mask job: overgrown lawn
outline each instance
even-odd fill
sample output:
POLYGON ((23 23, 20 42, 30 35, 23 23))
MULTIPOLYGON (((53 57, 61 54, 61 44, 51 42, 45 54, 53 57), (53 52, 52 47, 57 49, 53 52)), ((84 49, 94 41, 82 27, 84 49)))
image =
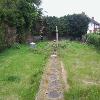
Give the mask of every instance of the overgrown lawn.
POLYGON ((88 45, 77 42, 66 41, 62 41, 61 40, 60 45, 58 52, 59 50, 59 55, 64 63, 67 71, 68 77, 68 83, 70 87, 68 92, 65 92, 65 100, 100 100, 100 51, 96 50, 96 48, 92 46, 88 46, 88 45))
POLYGON ((47 42, 41 42, 36 45, 36 49, 31 49, 30 46, 26 45, 20 45, 20 49, 12 48, 9 49, 4 51, 5 52, 0 53, 0 100, 35 100, 35 97, 39 87, 39 82, 40 82, 44 67, 46 63, 49 56, 50 52, 51 51, 49 46, 47 42))

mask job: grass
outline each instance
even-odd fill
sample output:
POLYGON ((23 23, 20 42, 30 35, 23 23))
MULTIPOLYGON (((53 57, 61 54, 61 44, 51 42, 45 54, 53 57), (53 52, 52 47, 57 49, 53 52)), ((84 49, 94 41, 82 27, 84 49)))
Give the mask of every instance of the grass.
POLYGON ((41 77, 45 64, 46 63, 51 50, 47 43, 48 42, 41 42, 40 44, 39 42, 34 50, 29 47, 30 46, 24 45, 20 45, 20 49, 12 48, 9 49, 4 51, 5 52, 0 53, 0 100, 35 100, 35 97, 38 90, 41 77))
POLYGON ((65 69, 67 70, 68 76, 68 83, 70 87, 68 91, 69 92, 65 92, 65 100, 100 100, 100 51, 96 50, 93 46, 90 46, 86 44, 84 44, 77 42, 65 41, 61 41, 59 44, 59 49, 58 51, 62 61, 63 61, 65 65, 65 69))
MULTIPOLYGON (((39 85, 43 71, 44 68, 49 56, 51 52, 51 46, 46 43, 48 42, 40 42, 42 43, 38 43, 35 49, 31 49, 29 46, 25 45, 20 45, 20 49, 14 47, 4 51, 5 52, 0 53, 0 100, 35 100, 36 93, 38 92, 39 85)), ((61 59, 64 62, 65 66, 66 71, 67 69, 68 77, 68 83, 70 87, 68 91, 69 92, 65 92, 65 100, 100 100, 100 51, 96 50, 93 46, 88 46, 88 45, 77 42, 65 41, 60 41, 59 46, 58 52, 61 59)))

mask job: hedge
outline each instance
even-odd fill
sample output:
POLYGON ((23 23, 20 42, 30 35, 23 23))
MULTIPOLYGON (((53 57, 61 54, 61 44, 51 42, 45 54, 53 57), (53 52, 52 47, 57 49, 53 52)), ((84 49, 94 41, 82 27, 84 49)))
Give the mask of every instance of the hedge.
POLYGON ((86 37, 86 41, 88 44, 92 44, 95 45, 95 46, 100 48, 100 33, 89 33, 91 34, 87 34, 86 37))

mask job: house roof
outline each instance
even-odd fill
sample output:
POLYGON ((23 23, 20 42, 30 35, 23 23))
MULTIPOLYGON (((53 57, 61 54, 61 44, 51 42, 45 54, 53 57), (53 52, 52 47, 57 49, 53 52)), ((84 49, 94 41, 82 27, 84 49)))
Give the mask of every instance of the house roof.
POLYGON ((91 18, 88 18, 91 20, 89 21, 95 24, 100 26, 100 23, 91 18))

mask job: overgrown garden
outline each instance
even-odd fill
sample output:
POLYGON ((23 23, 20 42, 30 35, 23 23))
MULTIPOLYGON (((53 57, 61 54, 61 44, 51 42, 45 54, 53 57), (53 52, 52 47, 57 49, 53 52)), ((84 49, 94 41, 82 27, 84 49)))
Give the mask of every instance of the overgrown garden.
POLYGON ((59 44, 57 49, 57 53, 60 58, 63 62, 65 66, 65 68, 68 74, 68 79, 69 89, 65 94, 65 100, 99 100, 100 98, 100 82, 99 78, 100 74, 99 68, 100 70, 100 33, 93 33, 87 34, 88 25, 90 21, 90 19, 83 13, 79 14, 67 15, 59 18, 54 16, 43 16, 42 13, 42 9, 39 7, 41 3, 41 0, 0 0, 0 100, 35 100, 36 94, 39 88, 41 77, 43 73, 45 66, 52 51, 51 41, 49 41, 49 39, 54 40, 56 36, 56 26, 58 26, 59 34, 59 44), (40 35, 47 38, 47 41, 37 42, 35 48, 30 48, 29 42, 34 42, 33 38, 35 35, 40 36, 40 35), (66 40, 61 40, 64 39, 66 40))

